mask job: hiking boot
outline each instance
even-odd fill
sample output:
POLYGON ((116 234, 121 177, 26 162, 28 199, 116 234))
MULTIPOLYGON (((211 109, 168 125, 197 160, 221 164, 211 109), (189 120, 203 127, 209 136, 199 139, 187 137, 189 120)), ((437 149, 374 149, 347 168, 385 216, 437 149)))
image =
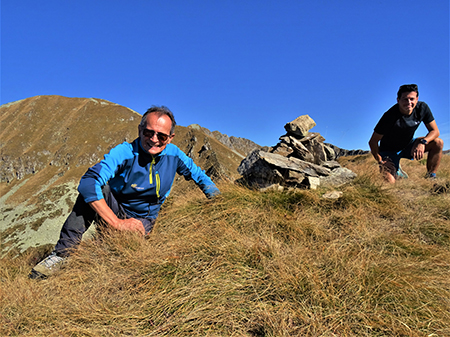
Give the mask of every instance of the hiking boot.
POLYGON ((58 256, 54 251, 46 258, 40 262, 30 271, 29 276, 30 279, 44 279, 50 276, 56 272, 61 269, 62 264, 66 258, 58 256))
POLYGON ((427 172, 426 176, 425 174, 425 179, 435 180, 437 177, 436 178, 436 173, 433 173, 427 172))
POLYGON ((407 179, 408 177, 407 173, 401 169, 403 168, 400 167, 400 164, 398 169, 397 172, 397 174, 396 172, 398 178, 407 179))

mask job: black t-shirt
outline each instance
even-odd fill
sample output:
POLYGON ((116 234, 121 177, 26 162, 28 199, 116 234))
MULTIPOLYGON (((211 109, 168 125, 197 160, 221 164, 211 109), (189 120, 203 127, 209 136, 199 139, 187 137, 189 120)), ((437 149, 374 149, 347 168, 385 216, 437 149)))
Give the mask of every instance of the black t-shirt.
POLYGON ((374 129, 375 132, 383 136, 380 142, 380 151, 400 151, 406 147, 413 138, 416 130, 422 121, 426 124, 428 124, 434 120, 431 110, 425 102, 421 102, 419 101, 410 116, 403 115, 400 111, 398 104, 396 104, 390 108, 387 112, 385 112, 374 129))

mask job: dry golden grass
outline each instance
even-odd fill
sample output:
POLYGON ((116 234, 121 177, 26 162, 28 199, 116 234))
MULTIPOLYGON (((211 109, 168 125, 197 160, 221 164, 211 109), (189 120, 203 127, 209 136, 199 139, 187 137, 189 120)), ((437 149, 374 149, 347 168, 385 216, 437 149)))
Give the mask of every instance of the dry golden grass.
POLYGON ((3 258, 0 262, 0 335, 5 336, 450 336, 450 205, 447 190, 450 174, 450 157, 444 157, 439 181, 424 180, 425 167, 419 162, 401 162, 411 178, 390 186, 380 180, 374 160, 364 157, 343 158, 343 164, 359 174, 353 184, 340 188, 344 195, 338 200, 323 199, 324 190, 285 193, 273 192, 261 193, 230 184, 221 185, 222 195, 211 202, 196 195, 176 196, 167 202, 153 232, 147 240, 129 233, 110 233, 106 238, 84 242, 73 254, 62 271, 47 280, 38 282, 26 279, 34 255, 30 252, 16 259, 3 258), (435 182, 444 187, 439 193, 432 192, 435 182))

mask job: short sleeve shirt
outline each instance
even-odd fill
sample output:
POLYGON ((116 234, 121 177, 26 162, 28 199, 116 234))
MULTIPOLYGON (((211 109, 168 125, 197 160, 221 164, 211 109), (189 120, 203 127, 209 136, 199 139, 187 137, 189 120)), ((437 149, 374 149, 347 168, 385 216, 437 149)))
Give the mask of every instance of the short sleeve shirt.
POLYGON ((385 112, 374 129, 375 132, 383 136, 380 142, 380 151, 393 151, 397 152, 402 150, 410 143, 414 136, 414 134, 421 122, 428 124, 434 120, 431 110, 425 102, 421 102, 419 101, 413 111, 409 116, 404 115, 400 112, 398 104, 396 104, 390 108, 387 112, 385 112))

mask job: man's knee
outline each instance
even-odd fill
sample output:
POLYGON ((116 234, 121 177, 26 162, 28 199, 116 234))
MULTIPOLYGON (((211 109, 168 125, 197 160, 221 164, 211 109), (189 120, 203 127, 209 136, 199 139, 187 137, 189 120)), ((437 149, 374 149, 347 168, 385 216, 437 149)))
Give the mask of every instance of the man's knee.
POLYGON ((434 152, 441 152, 443 151, 444 143, 442 139, 441 138, 437 138, 435 139, 429 143, 430 147, 430 150, 434 152))

